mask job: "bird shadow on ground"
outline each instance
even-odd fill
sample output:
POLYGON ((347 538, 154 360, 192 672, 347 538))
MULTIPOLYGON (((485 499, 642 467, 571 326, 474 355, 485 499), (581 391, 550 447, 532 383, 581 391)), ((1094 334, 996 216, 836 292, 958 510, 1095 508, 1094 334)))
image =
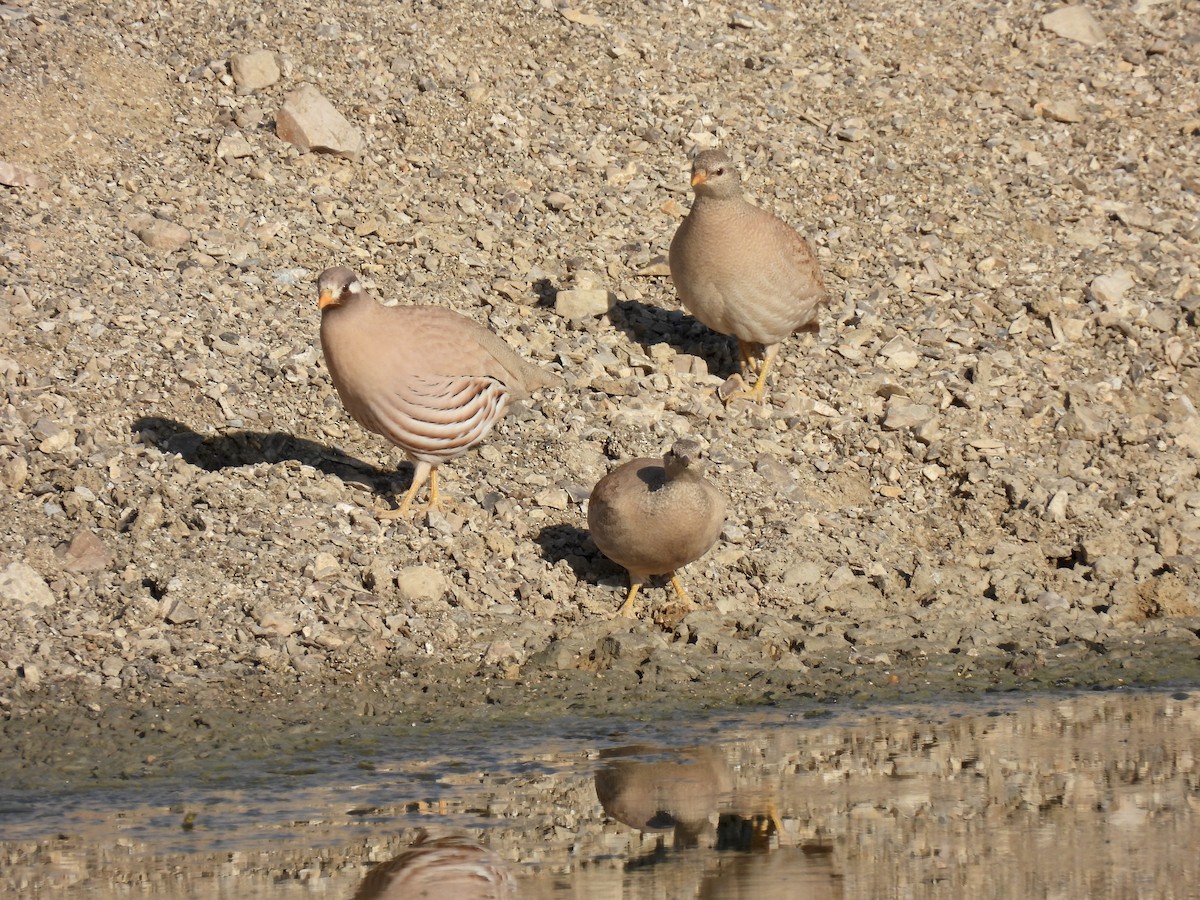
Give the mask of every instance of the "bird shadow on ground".
POLYGON ((677 351, 705 359, 711 373, 725 378, 739 370, 737 343, 733 338, 714 332, 689 314, 681 310, 670 310, 632 300, 620 300, 615 303, 610 312, 610 320, 631 339, 639 344, 648 353, 652 345, 665 342, 673 346, 677 351))
POLYGON ((552 564, 563 561, 567 562, 578 580, 597 583, 600 577, 606 574, 607 562, 593 542, 588 531, 569 524, 557 524, 544 527, 534 539, 541 549, 543 557, 552 564))
POLYGON ((186 462, 208 471, 260 463, 274 464, 290 460, 309 465, 326 474, 332 475, 347 483, 362 485, 378 495, 389 495, 395 491, 399 480, 410 480, 394 470, 383 470, 332 447, 283 432, 232 431, 210 436, 201 435, 182 423, 166 417, 138 417, 131 430, 146 446, 154 446, 165 452, 179 454, 186 462))
POLYGON ((535 306, 539 308, 553 308, 555 303, 556 295, 559 289, 549 278, 541 278, 533 282, 532 288, 538 299, 535 306))

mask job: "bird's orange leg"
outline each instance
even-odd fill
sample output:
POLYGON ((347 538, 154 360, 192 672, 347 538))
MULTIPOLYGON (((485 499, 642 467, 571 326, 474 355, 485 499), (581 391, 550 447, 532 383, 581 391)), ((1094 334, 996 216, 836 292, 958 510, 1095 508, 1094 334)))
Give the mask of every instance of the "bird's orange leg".
POLYGON ((419 488, 428 480, 430 484, 430 500, 423 509, 431 509, 436 507, 438 503, 437 476, 437 469, 429 463, 422 461, 416 461, 413 477, 410 487, 396 509, 383 510, 377 515, 382 519, 400 518, 406 515, 419 488))
POLYGON ((429 477, 430 487, 430 496, 425 508, 427 510, 438 508, 440 504, 438 485, 438 471, 436 467, 432 467, 429 477))
POLYGON ((642 582, 634 580, 631 575, 631 586, 627 596, 624 602, 618 611, 618 615, 630 618, 635 618, 633 610, 633 602, 641 586, 642 582))
POLYGON ((690 598, 677 574, 673 572, 671 575, 671 582, 676 592, 679 599, 690 602, 690 598))
POLYGON ((739 341, 739 346, 742 350, 745 359, 751 361, 743 367, 743 374, 755 368, 753 362, 758 362, 756 380, 753 388, 736 392, 725 399, 727 403, 735 399, 745 398, 756 402, 761 401, 765 393, 768 374, 779 352, 780 344, 766 346, 761 357, 752 351, 748 351, 744 348, 755 346, 739 341))
POLYGON ((758 344, 737 339, 738 345, 741 376, 748 381, 750 376, 754 375, 757 371, 761 360, 757 350, 758 344))

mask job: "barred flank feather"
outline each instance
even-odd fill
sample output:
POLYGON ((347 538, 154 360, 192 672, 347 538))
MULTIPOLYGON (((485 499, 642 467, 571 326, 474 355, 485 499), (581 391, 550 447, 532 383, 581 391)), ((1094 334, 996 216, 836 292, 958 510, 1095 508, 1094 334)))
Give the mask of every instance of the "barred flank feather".
POLYGON ((509 395, 507 387, 496 378, 467 376, 452 378, 412 376, 405 383, 396 385, 393 392, 381 397, 374 412, 384 435, 417 459, 438 463, 458 456, 480 441, 503 415, 509 395))

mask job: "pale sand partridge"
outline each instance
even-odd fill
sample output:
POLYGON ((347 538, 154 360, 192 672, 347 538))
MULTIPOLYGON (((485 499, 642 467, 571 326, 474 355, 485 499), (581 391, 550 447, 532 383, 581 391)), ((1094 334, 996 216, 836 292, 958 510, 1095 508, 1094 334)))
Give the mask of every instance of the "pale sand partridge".
POLYGON ((353 900, 416 900, 421 897, 430 900, 516 900, 517 890, 515 879, 507 863, 495 853, 469 837, 463 836, 450 836, 418 842, 394 858, 372 869, 360 885, 353 900))
POLYGON ((733 394, 759 400, 764 396, 769 371, 779 351, 779 344, 792 333, 819 331, 818 312, 829 299, 818 263, 809 243, 790 226, 772 214, 749 203, 743 196, 741 179, 729 156, 721 149, 699 152, 693 160, 691 182, 695 197, 693 206, 676 231, 669 250, 669 270, 683 305, 708 328, 737 338, 744 379, 756 374, 754 388, 733 394))
POLYGON ((595 544, 611 560, 629 570, 630 590, 618 614, 633 617, 633 601, 641 585, 651 576, 668 574, 681 600, 688 597, 675 571, 702 556, 716 541, 725 525, 726 499, 698 470, 699 443, 688 439, 678 441, 662 459, 640 458, 624 464, 602 478, 591 491, 587 521, 595 544))
POLYGON ((322 272, 318 280, 322 348, 335 388, 349 414, 366 429, 381 435, 403 450, 415 467, 411 486, 396 510, 384 514, 391 517, 405 514, 423 482, 430 480, 429 509, 438 506, 437 465, 462 455, 482 440, 504 413, 510 399, 526 395, 534 389, 561 384, 559 377, 524 360, 493 332, 470 319, 447 309, 429 306, 385 306, 373 300, 351 269, 337 266, 322 272))

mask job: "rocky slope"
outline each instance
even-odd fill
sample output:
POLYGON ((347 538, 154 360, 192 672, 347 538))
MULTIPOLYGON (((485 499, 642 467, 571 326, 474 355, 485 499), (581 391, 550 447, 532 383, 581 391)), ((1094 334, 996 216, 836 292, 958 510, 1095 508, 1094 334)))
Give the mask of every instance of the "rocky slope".
POLYGON ((0 202, 0 693, 10 737, 66 706, 95 721, 103 709, 199 702, 217 708, 280 692, 354 715, 364 707, 327 698, 362 689, 380 713, 399 705, 609 703, 735 700, 1197 677, 1200 366, 1194 336, 1200 300, 1200 5, 1193 0, 1092 9, 1100 29, 1063 38, 1043 21, 1050 4, 770 4, 599 2, 587 6, 349 1, 321 12, 305 2, 51 4, 19 0, 0 7, 0 159, 9 166, 0 202), (353 265, 381 298, 446 305, 488 324, 527 357, 563 373, 568 388, 544 392, 443 473, 450 509, 403 523, 378 518, 410 472, 391 447, 348 420, 320 359, 314 277, 331 264, 353 265), (688 198, 688 153, 721 143, 741 161, 749 194, 797 226, 817 247, 833 297, 819 337, 785 344, 768 403, 722 405, 713 392, 735 366, 732 344, 679 311, 662 258, 688 198), (625 578, 587 539, 583 504, 592 484, 621 459, 659 453, 682 433, 706 444, 712 478, 731 497, 729 522, 715 551, 682 574, 700 608, 683 610, 659 584, 645 589, 640 621, 613 620, 625 578), (362 137, 358 155, 304 152, 275 134, 276 112, 301 85, 313 85, 362 137), (555 300, 570 287, 612 292, 611 310, 595 316, 555 300), (237 67, 265 49, 279 76, 237 67))

